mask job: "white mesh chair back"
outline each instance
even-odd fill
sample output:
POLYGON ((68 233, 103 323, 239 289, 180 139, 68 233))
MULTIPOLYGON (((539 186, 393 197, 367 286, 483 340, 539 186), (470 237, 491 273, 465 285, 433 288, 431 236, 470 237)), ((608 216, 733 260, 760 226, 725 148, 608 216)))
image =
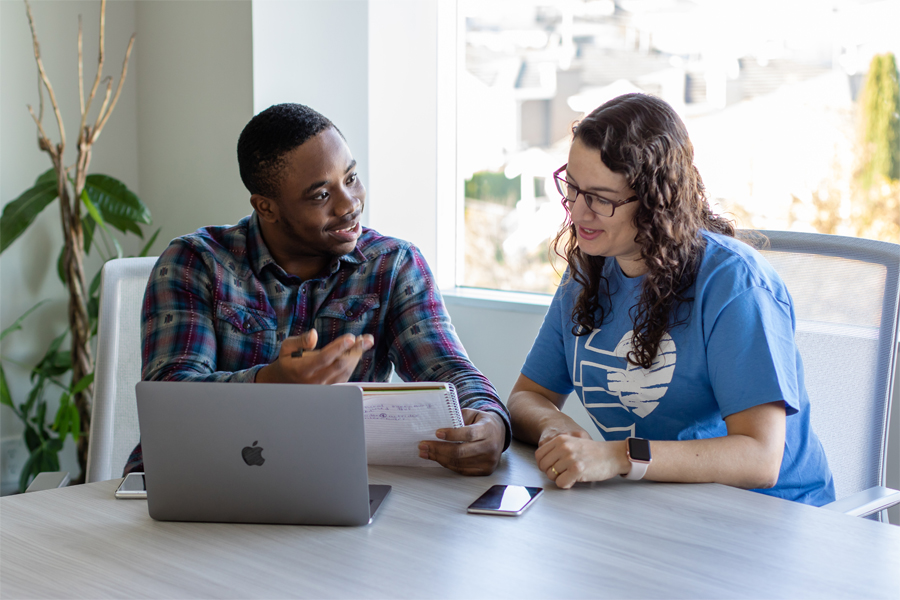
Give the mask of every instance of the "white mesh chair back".
POLYGON ((884 242, 831 235, 776 231, 762 231, 770 242, 760 250, 786 283, 794 301, 797 322, 796 341, 803 360, 806 386, 810 400, 812 425, 822 443, 833 474, 837 499, 885 483, 887 440, 896 357, 900 262, 900 246, 884 242))
POLYGON ((98 339, 90 438, 85 482, 101 481, 121 477, 124 466, 131 451, 140 439, 134 386, 141 380, 140 318, 142 302, 147 282, 157 258, 153 257, 114 259, 103 266, 99 315, 98 339))

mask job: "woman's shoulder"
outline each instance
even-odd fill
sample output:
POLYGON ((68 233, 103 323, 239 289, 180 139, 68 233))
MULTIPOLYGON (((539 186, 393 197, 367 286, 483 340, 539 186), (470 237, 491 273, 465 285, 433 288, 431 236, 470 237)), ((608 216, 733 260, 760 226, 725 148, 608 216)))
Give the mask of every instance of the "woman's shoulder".
POLYGON ((776 271, 760 252, 747 243, 736 238, 721 234, 703 231, 705 242, 704 256, 698 273, 697 282, 698 287, 726 288, 735 295, 754 287, 767 290, 779 301, 790 303, 790 298, 785 285, 776 271))

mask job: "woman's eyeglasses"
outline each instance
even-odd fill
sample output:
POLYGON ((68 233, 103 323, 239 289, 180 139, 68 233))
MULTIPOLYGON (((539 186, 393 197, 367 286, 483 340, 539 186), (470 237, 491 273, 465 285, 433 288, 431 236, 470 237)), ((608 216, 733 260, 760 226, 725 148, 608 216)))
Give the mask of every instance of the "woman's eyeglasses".
POLYGON ((597 215, 605 217, 613 217, 616 208, 625 204, 638 200, 638 196, 633 196, 625 200, 613 200, 605 198, 593 193, 585 192, 567 181, 561 174, 566 169, 567 163, 553 173, 553 176, 557 189, 562 196, 562 203, 566 210, 570 212, 572 207, 576 201, 579 194, 583 197, 588 208, 597 215))

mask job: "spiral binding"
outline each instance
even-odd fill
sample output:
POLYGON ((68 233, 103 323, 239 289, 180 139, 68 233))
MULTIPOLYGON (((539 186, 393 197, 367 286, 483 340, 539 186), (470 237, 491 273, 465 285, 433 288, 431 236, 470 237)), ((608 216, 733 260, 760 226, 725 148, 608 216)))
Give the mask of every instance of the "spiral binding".
POLYGON ((458 395, 454 384, 448 382, 446 383, 447 389, 447 394, 445 394, 445 399, 447 400, 454 423, 455 427, 460 427, 464 426, 464 422, 462 418, 461 411, 459 407, 458 395))

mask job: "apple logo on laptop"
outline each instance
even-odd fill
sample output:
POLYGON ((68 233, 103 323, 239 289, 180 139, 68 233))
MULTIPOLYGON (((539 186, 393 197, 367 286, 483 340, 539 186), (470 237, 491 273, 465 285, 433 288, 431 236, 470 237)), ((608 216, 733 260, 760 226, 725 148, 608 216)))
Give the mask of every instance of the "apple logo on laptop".
POLYGON ((265 462, 265 458, 261 455, 264 448, 257 446, 258 441, 254 441, 252 446, 247 446, 242 449, 242 457, 245 463, 251 466, 255 465, 260 466, 265 462))

